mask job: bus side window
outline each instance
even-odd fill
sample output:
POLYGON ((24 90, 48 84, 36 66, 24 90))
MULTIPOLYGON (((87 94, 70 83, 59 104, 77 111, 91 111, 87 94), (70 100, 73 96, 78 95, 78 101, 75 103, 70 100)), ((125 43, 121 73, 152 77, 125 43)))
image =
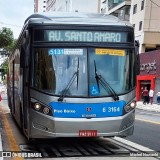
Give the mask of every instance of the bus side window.
POLYGON ((23 46, 21 46, 20 57, 20 67, 23 68, 25 67, 25 51, 23 46))

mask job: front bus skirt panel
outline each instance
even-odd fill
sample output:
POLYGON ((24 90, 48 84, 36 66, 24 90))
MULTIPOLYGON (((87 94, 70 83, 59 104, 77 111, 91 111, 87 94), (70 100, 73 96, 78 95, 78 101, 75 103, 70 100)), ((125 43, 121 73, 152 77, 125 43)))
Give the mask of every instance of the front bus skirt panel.
POLYGON ((120 137, 131 135, 133 134, 134 124, 135 110, 134 110, 123 116, 114 117, 96 118, 87 119, 85 118, 56 118, 39 113, 31 109, 30 111, 32 120, 30 123, 30 131, 28 139, 29 138, 46 138, 67 137, 79 137, 79 130, 97 130, 97 136, 109 136, 107 137, 114 136, 122 136, 120 137))

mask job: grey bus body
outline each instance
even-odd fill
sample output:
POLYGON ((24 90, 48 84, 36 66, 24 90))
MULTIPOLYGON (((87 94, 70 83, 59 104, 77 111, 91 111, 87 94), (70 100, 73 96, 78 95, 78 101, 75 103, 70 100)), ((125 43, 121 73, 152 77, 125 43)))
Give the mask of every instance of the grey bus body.
POLYGON ((132 26, 121 21, 115 17, 101 14, 62 13, 54 13, 50 14, 33 14, 26 20, 23 28, 13 52, 9 58, 7 90, 8 98, 8 103, 11 113, 27 137, 28 139, 37 138, 74 137, 88 137, 105 136, 107 137, 118 136, 122 137, 132 135, 134 130, 135 108, 136 103, 135 100, 136 74, 137 60, 136 45, 134 39, 134 30, 132 26))

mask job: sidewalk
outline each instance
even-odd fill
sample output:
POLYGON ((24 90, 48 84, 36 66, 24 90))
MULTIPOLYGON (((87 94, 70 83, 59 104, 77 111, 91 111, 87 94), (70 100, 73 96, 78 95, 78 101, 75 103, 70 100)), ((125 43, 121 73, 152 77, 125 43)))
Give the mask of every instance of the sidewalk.
POLYGON ((143 110, 154 111, 156 112, 160 112, 160 105, 156 104, 151 104, 153 105, 149 104, 144 105, 143 102, 144 101, 138 101, 137 103, 137 107, 136 108, 143 110))

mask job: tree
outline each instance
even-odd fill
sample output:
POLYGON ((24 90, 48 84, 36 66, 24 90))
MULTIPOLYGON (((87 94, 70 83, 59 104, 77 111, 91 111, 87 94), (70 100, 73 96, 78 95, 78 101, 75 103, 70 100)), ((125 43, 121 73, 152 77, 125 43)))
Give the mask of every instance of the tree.
POLYGON ((14 36, 13 38, 13 33, 10 28, 6 28, 4 26, 1 30, 0 28, 0 48, 2 48, 8 52, 12 50, 15 43, 14 36))
POLYGON ((7 73, 8 64, 8 60, 7 55, 11 52, 16 41, 14 40, 13 33, 11 30, 12 29, 7 28, 3 27, 5 28, 0 29, 0 49, 2 49, 0 53, 2 55, 6 55, 6 57, 3 63, 1 64, 0 69, 1 74, 3 82, 5 83, 6 81, 5 76, 7 73))

